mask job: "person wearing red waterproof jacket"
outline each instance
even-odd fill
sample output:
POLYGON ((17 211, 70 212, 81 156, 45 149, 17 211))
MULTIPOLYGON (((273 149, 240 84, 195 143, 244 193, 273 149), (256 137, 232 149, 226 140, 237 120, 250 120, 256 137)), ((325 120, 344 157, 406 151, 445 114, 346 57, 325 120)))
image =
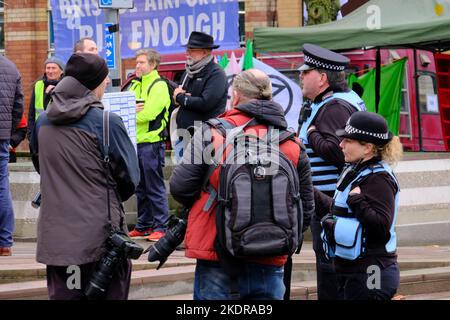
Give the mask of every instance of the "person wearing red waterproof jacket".
MULTIPOLYGON (((207 161, 202 155, 202 150, 211 145, 212 141, 202 141, 202 136, 207 136, 211 128, 207 122, 196 131, 184 155, 181 163, 175 168, 170 181, 170 191, 174 198, 187 208, 191 208, 189 212, 185 241, 186 249, 185 253, 187 257, 197 259, 194 286, 194 300, 231 299, 230 277, 219 261, 218 254, 215 248, 216 232, 216 210, 214 204, 207 212, 203 211, 205 202, 209 195, 202 187, 209 168, 207 161)), ((282 107, 272 100, 272 89, 269 77, 260 70, 249 69, 236 76, 233 85, 233 108, 219 117, 236 126, 249 122, 252 118, 256 120, 257 125, 249 125, 250 130, 263 130, 267 131, 268 125, 280 130, 285 130, 287 126, 282 107)), ((283 299, 285 288, 283 281, 283 267, 287 260, 287 255, 257 257, 246 263, 238 278, 240 299, 283 299)), ((308 228, 311 215, 314 209, 313 191, 309 160, 300 142, 296 139, 281 143, 280 149, 292 163, 297 170, 300 183, 300 193, 304 215, 303 232, 308 228)), ((211 175, 209 182, 212 188, 219 188, 218 176, 217 172, 211 175)))

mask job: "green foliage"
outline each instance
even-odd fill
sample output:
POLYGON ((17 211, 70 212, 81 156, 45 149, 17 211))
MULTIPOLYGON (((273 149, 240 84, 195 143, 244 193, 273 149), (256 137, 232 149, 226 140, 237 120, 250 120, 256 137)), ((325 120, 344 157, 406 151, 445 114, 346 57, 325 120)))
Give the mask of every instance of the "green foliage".
POLYGON ((306 5, 308 14, 308 18, 307 25, 315 25, 330 22, 336 20, 338 13, 340 9, 340 0, 305 0, 304 2, 306 5))

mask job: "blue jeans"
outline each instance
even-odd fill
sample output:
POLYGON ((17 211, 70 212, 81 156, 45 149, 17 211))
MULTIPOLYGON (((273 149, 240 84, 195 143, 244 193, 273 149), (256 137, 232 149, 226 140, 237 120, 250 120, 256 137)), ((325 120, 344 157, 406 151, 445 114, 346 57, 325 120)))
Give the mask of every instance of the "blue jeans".
MULTIPOLYGON (((282 300, 285 292, 285 287, 283 281, 283 267, 249 263, 245 267, 238 279, 239 283, 240 300, 282 300)), ((220 265, 219 262, 215 262, 202 260, 197 260, 194 284, 194 300, 230 300, 230 279, 228 275, 220 265)))
POLYGON ((140 181, 136 191, 138 210, 138 222, 135 229, 142 231, 152 227, 155 231, 165 231, 166 228, 165 223, 168 218, 168 200, 164 181, 163 168, 165 164, 165 142, 157 142, 155 143, 142 143, 137 145, 140 174, 140 181))
POLYGON ((339 291, 344 300, 390 300, 396 293, 400 283, 400 272, 398 264, 397 262, 385 268, 380 270, 380 288, 373 288, 369 289, 367 283, 368 277, 368 273, 337 273, 338 284, 339 286, 339 291))
POLYGON ((13 244, 13 240, 12 235, 14 231, 15 222, 11 195, 10 191, 9 178, 8 164, 9 160, 9 140, 0 140, 0 247, 11 247, 13 244))

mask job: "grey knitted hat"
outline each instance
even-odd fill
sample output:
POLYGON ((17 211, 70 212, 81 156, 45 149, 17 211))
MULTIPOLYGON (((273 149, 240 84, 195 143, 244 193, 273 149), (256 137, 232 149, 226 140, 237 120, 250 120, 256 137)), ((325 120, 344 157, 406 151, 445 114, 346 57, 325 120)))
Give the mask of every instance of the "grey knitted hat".
POLYGON ((65 65, 62 60, 59 59, 55 57, 51 57, 49 58, 44 62, 44 66, 45 66, 49 63, 54 63, 58 65, 62 71, 64 71, 65 65))

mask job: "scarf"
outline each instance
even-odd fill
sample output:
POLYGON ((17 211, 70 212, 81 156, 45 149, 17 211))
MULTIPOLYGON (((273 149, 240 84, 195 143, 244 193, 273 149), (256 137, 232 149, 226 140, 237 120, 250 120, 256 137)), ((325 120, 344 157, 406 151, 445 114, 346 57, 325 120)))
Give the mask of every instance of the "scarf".
POLYGON ((206 65, 210 63, 214 58, 215 57, 211 54, 198 61, 193 64, 189 65, 187 62, 186 65, 185 64, 187 75, 190 77, 188 78, 193 78, 194 76, 195 75, 202 71, 206 65))

